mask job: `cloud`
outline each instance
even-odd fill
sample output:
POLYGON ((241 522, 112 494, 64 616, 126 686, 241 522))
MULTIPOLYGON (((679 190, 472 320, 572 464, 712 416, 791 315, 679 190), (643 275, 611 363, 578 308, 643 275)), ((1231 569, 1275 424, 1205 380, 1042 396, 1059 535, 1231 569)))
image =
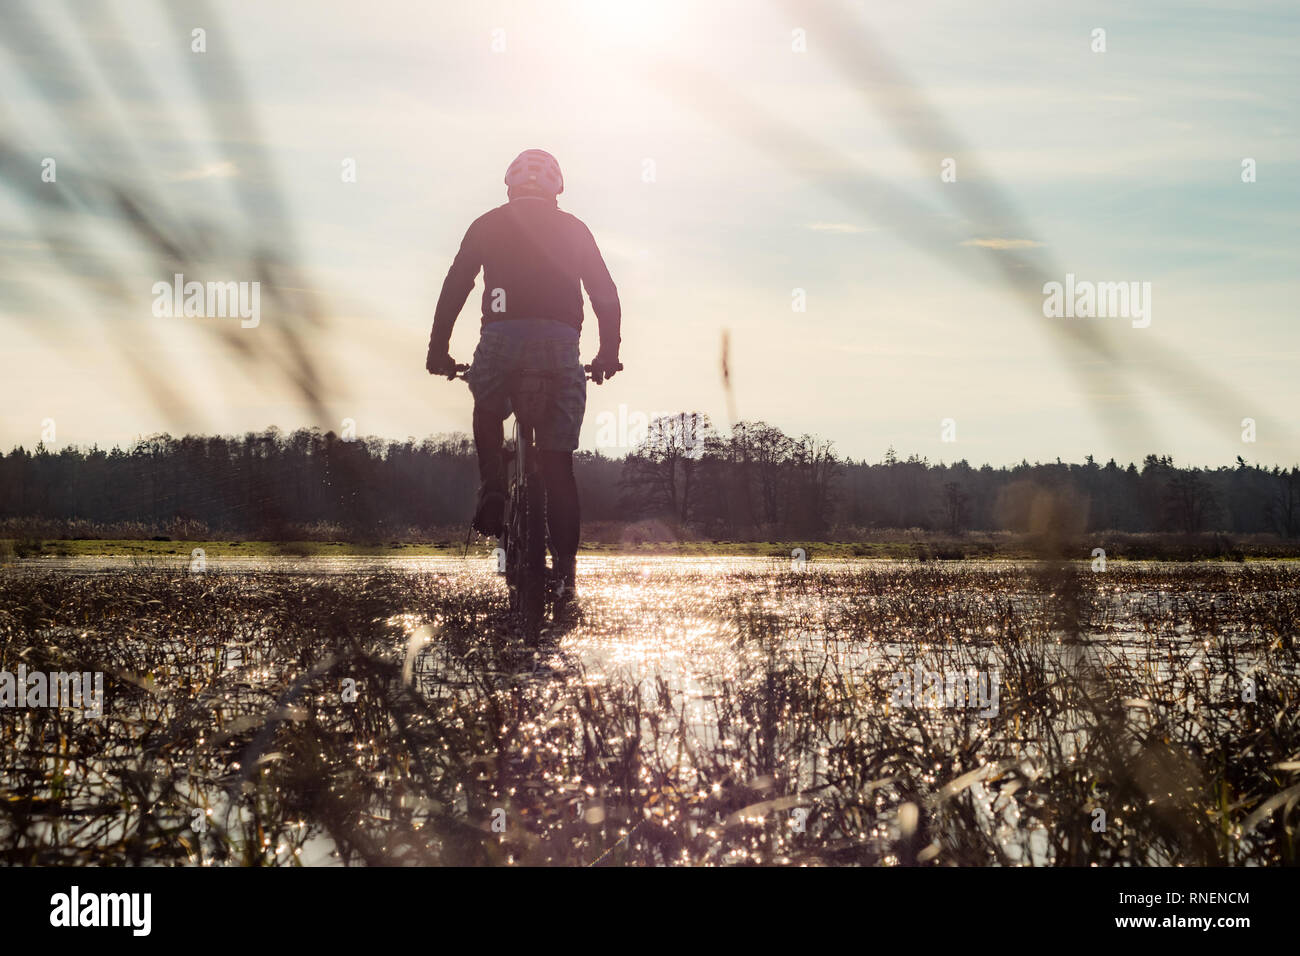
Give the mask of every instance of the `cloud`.
POLYGON ((215 163, 211 163, 170 176, 173 181, 189 181, 213 178, 230 178, 239 175, 238 167, 229 160, 215 163))
POLYGON ((814 222, 806 225, 806 228, 815 231, 845 234, 858 233, 868 231, 863 228, 850 223, 830 222, 814 222))
POLYGON ((51 250, 50 244, 42 240, 20 239, 0 238, 0 249, 17 252, 25 251, 46 252, 51 250))
POLYGON ((967 246, 974 246, 999 250, 1006 250, 1043 247, 1045 244, 1034 240, 1026 239, 992 238, 977 238, 964 241, 960 245, 967 246))

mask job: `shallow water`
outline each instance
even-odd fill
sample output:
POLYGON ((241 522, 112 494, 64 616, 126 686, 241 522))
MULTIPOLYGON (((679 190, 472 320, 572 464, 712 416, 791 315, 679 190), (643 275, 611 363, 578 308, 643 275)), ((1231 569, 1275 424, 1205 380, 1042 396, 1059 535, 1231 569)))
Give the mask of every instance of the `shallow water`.
MULTIPOLYGON (((478 827, 493 808, 510 816, 510 833, 485 837, 488 861, 591 863, 617 851, 620 862, 899 862, 913 855, 899 807, 919 800, 931 818, 925 862, 972 862, 971 841, 995 848, 987 862, 1050 864, 1064 849, 1040 807, 1046 779, 1096 757, 1097 716, 1077 704, 1078 690, 1099 679, 1136 725, 1157 715, 1195 746, 1227 746, 1239 713, 1229 706, 1244 676, 1263 666, 1277 683, 1295 680, 1295 657, 1274 654, 1300 593, 1300 570, 1291 565, 1120 565, 1095 576, 1076 566, 1077 590, 1028 563, 843 561, 797 564, 770 558, 590 557, 579 562, 580 613, 531 653, 503 632, 504 585, 489 554, 469 558, 209 558, 202 573, 188 573, 189 560, 88 558, 27 560, 0 575, 49 582, 79 580, 134 602, 115 627, 149 624, 131 644, 148 660, 168 659, 181 671, 209 658, 215 671, 203 678, 219 713, 260 724, 267 704, 302 676, 301 595, 339 604, 339 627, 364 632, 367 652, 397 661, 434 716, 432 741, 468 734, 448 759, 467 768, 431 796, 400 767, 393 741, 375 735, 324 763, 364 777, 363 812, 346 827, 418 844, 420 825, 398 823, 435 805, 478 827), (995 700, 923 695, 921 676, 978 676, 995 700), (968 801, 970 817, 951 817, 953 797, 968 801), (919 700, 900 702, 890 691, 915 686, 919 700)), ((329 863, 355 832, 297 809, 293 824, 311 832, 283 849, 305 863, 329 863)), ((350 789, 328 773, 294 801, 350 789)), ((449 853, 442 838, 420 845, 421 855, 449 853)), ((296 793, 293 780, 273 785, 276 800, 296 793)), ((328 695, 317 695, 307 709, 329 706, 328 695)), ((1160 848, 1147 861, 1173 859, 1160 848)))

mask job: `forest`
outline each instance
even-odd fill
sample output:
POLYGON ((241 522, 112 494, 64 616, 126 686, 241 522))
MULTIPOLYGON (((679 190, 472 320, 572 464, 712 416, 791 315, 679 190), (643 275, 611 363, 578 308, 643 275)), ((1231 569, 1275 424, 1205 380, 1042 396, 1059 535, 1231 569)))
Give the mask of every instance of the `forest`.
MULTIPOLYGON (((1089 533, 1094 531, 1267 533, 1293 539, 1300 530, 1300 469, 1253 465, 1243 460, 1216 468, 1178 467, 1168 455, 1149 454, 1142 462, 1022 463, 999 467, 898 456, 891 447, 875 462, 838 457, 831 442, 815 436, 791 436, 764 422, 741 422, 723 435, 701 414, 683 414, 655 419, 638 445, 620 458, 586 451, 574 456, 585 522, 656 520, 683 533, 733 540, 831 539, 870 529, 919 529, 957 534, 970 531, 1089 533)), ((156 435, 125 449, 20 447, 0 456, 0 520, 48 519, 87 529, 115 526, 192 539, 218 534, 270 539, 330 535, 351 538, 464 526, 473 507, 477 476, 472 440, 462 433, 401 441, 372 438, 344 439, 332 432, 302 429, 287 435, 275 427, 237 437, 156 435)))

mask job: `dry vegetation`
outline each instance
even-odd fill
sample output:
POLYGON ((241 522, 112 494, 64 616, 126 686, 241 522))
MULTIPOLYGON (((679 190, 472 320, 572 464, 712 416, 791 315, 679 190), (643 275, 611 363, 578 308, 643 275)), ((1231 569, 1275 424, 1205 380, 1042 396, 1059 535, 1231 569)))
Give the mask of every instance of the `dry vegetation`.
POLYGON ((1295 641, 1300 571, 1273 565, 1119 566, 1095 575, 1086 566, 879 564, 791 570, 788 562, 611 564, 573 622, 536 658, 511 637, 499 580, 479 571, 331 574, 150 570, 87 573, 0 571, 0 670, 103 670, 108 702, 101 720, 67 709, 0 710, 0 859, 11 864, 97 863, 612 864, 1294 864, 1300 792, 1300 684, 1295 641), (686 681, 669 662, 639 670, 592 658, 591 647, 630 648, 627 635, 640 626, 654 643, 671 643, 673 615, 716 624, 718 661, 686 681), (898 707, 890 693, 915 663, 928 671, 998 673, 997 714, 963 707, 898 707), (628 603, 647 588, 666 616, 650 620, 628 603))

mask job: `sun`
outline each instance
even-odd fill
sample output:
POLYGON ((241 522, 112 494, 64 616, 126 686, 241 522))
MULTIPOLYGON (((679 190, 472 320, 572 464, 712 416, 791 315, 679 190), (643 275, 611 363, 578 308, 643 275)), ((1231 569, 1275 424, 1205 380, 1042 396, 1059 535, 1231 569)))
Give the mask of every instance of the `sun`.
POLYGON ((671 39, 679 25, 680 7, 669 0, 580 0, 576 13, 591 41, 622 47, 648 48, 659 45, 671 39))

